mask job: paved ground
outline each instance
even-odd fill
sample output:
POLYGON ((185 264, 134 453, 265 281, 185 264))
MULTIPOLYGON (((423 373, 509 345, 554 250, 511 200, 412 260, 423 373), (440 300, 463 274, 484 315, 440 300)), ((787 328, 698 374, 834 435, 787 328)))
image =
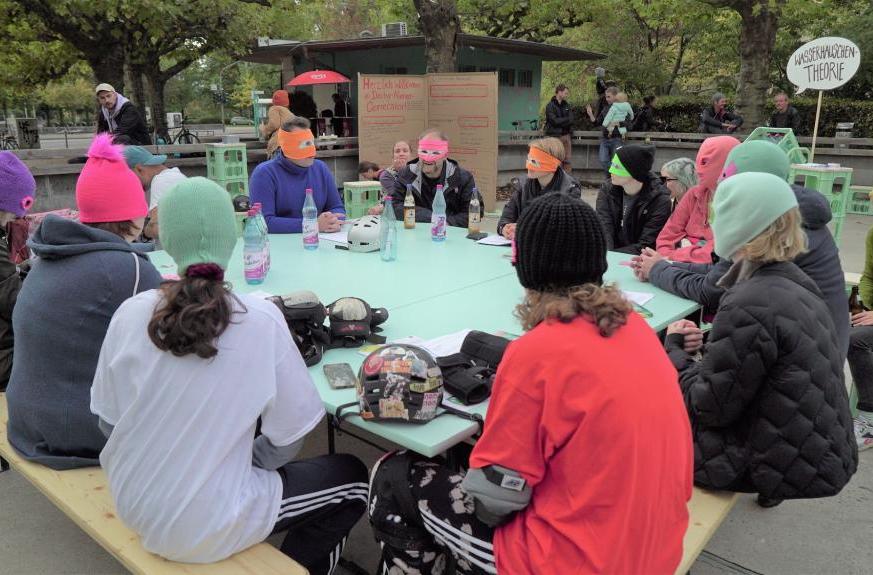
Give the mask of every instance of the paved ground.
MULTIPOLYGON (((693 575, 741 574, 794 575, 834 574, 847 575, 869 575, 873 569, 873 450, 862 454, 858 473, 839 496, 820 500, 788 502, 769 510, 760 509, 751 497, 744 497, 711 541, 706 553, 694 566, 693 575)), ((0 575, 95 574, 122 574, 126 571, 26 481, 14 472, 0 473, 0 575)), ((843 231, 843 264, 846 271, 862 272, 864 238, 873 218, 850 216, 843 231)), ((369 572, 374 574, 379 552, 363 519, 353 531, 345 556, 357 562, 369 572)), ((355 454, 370 466, 378 456, 377 451, 352 438, 340 436, 337 449, 355 454)), ((325 428, 321 425, 307 440, 304 456, 322 453, 327 449, 325 428)), ((486 220, 486 228, 494 229, 495 220, 486 220)), ((593 199, 593 193, 587 192, 586 199, 593 199)), ((277 544, 281 536, 272 541, 277 544)))

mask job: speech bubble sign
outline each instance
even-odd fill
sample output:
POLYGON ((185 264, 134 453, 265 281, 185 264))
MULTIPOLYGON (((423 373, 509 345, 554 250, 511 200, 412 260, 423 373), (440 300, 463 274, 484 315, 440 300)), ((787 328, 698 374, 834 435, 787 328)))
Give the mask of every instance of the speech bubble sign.
POLYGON ((849 81, 857 71, 860 65, 860 49, 850 40, 839 37, 822 37, 809 42, 800 47, 791 56, 787 65, 787 74, 789 79, 798 89, 798 94, 808 89, 821 90, 830 90, 840 87, 849 81))

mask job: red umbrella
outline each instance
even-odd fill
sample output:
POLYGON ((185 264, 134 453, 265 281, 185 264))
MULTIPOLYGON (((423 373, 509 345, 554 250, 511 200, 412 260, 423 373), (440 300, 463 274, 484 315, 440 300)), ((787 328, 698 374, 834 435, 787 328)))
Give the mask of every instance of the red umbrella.
POLYGON ((347 83, 351 81, 348 78, 337 72, 326 70, 314 70, 300 74, 288 82, 287 86, 297 86, 319 84, 330 84, 347 83))

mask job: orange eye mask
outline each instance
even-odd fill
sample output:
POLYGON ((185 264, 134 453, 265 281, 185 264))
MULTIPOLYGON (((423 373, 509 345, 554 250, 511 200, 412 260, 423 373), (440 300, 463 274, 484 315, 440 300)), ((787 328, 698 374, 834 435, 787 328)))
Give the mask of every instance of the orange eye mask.
POLYGON ((529 170, 547 172, 555 172, 561 166, 562 162, 553 156, 538 148, 530 147, 526 163, 526 168, 529 170))
POLYGON ((300 160, 312 158, 316 157, 315 139, 311 130, 299 130, 292 132, 287 132, 280 129, 278 135, 278 143, 285 157, 294 160, 300 160))

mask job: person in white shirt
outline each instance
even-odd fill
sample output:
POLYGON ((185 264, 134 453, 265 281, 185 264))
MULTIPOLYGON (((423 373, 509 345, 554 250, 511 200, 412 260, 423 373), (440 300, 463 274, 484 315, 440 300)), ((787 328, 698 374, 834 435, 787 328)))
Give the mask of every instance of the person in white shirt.
POLYGON ((288 530, 281 549, 315 575, 330 573, 337 564, 348 533, 367 508, 367 467, 353 455, 337 454, 292 462, 307 435, 325 417, 324 407, 280 310, 272 303, 254 296, 232 293, 222 277, 237 239, 231 201, 225 190, 205 178, 194 177, 169 190, 160 201, 162 242, 178 267, 179 279, 127 300, 114 315, 102 348, 91 391, 91 408, 108 440, 100 456, 120 518, 140 535, 144 548, 171 560, 196 563, 216 562, 264 540, 272 533, 288 530))
POLYGON ((157 241, 159 237, 159 232, 157 208, 160 198, 168 191, 187 178, 177 167, 170 168, 166 166, 167 156, 163 154, 157 155, 153 154, 143 147, 139 146, 126 146, 124 153, 127 164, 136 174, 142 183, 144 190, 149 191, 149 216, 142 235, 144 239, 157 241))

